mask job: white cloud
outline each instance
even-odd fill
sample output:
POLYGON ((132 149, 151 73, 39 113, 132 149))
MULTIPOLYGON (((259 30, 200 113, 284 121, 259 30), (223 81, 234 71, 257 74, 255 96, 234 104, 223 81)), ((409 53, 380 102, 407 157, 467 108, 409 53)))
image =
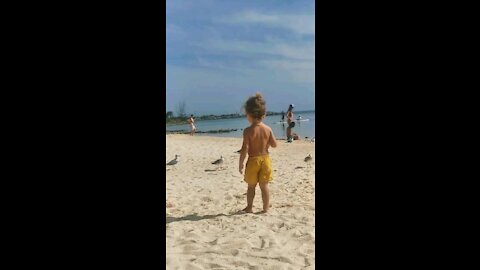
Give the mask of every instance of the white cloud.
POLYGON ((315 81, 315 61, 301 61, 279 60, 263 60, 258 62, 258 64, 273 72, 276 72, 281 78, 294 81, 300 83, 310 84, 314 85, 315 81))
MULTIPOLYGON (((309 64, 300 65, 274 61, 272 62, 261 62, 266 66, 271 65, 270 67, 248 68, 242 68, 240 72, 224 69, 207 69, 200 67, 168 65, 167 70, 167 104, 175 104, 182 100, 187 100, 190 109, 211 107, 217 109, 223 113, 236 111, 244 100, 254 92, 261 91, 269 100, 269 107, 273 110, 281 110, 285 104, 289 104, 293 100, 305 99, 306 108, 314 108, 315 82, 314 69, 309 69, 309 64), (215 106, 207 106, 207 104, 215 104, 215 106), (277 64, 282 67, 274 68, 277 64), (217 104, 217 100, 223 101, 217 104), (222 104, 221 109, 218 104, 222 104)), ((295 104, 300 103, 298 100, 295 104)))
POLYGON ((299 43, 276 40, 270 40, 267 42, 254 42, 216 39, 206 43, 196 44, 207 51, 222 55, 224 54, 234 58, 227 61, 223 59, 215 60, 209 60, 199 57, 196 59, 198 64, 205 67, 234 71, 240 74, 251 72, 265 71, 275 75, 276 80, 293 80, 297 82, 311 84, 315 82, 314 74, 315 72, 315 47, 313 42, 307 43, 299 43), (243 59, 241 62, 237 59, 243 59))
POLYGON ((208 50, 220 52, 226 52, 254 56, 251 54, 263 54, 292 59, 297 60, 315 60, 315 44, 312 42, 290 42, 278 40, 272 40, 265 42, 254 42, 234 40, 227 40, 217 39, 195 44, 197 46, 208 50))
POLYGON ((272 69, 278 68, 278 69, 294 71, 292 70, 314 70, 315 68, 315 62, 313 61, 300 61, 278 60, 261 60, 263 61, 259 61, 259 64, 272 69))
POLYGON ((277 53, 287 58, 293 59, 304 60, 315 60, 315 45, 312 41, 311 43, 293 44, 284 44, 278 43, 272 46, 272 49, 277 53))
POLYGON ((296 33, 304 35, 315 35, 315 15, 297 14, 293 15, 289 14, 263 14, 257 11, 246 11, 238 13, 231 16, 220 18, 222 19, 217 20, 218 22, 234 24, 262 24, 270 27, 287 29, 296 33))

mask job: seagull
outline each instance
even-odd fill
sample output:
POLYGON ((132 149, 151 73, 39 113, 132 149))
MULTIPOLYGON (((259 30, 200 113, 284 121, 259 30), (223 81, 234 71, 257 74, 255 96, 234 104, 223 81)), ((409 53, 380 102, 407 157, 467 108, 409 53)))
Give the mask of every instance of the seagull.
POLYGON ((311 164, 312 158, 310 153, 307 157, 305 157, 304 161, 308 163, 306 164, 311 164))
POLYGON ((314 137, 309 141, 312 143, 316 142, 315 141, 315 137, 314 137))
POLYGON ((218 166, 223 164, 224 160, 223 156, 221 156, 220 159, 217 160, 211 163, 212 164, 213 164, 218 166))
POLYGON ((179 160, 178 159, 179 155, 175 155, 175 159, 172 160, 165 165, 173 165, 177 164, 179 160))

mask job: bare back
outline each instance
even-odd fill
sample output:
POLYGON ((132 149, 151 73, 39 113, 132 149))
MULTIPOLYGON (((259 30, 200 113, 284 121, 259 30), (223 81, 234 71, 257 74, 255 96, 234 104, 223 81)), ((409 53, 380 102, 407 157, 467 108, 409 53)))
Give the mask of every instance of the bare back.
POLYGON ((276 140, 270 127, 260 122, 261 123, 251 125, 250 127, 245 128, 244 133, 244 139, 242 149, 247 146, 248 150, 248 155, 251 157, 260 156, 269 154, 268 150, 269 146, 276 147, 276 140))

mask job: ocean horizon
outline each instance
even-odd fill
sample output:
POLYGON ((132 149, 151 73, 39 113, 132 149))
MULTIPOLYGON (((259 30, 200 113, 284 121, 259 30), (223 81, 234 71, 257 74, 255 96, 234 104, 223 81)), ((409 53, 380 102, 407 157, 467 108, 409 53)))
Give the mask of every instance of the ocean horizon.
MULTIPOLYGON (((231 130, 232 129, 236 129, 238 130, 224 133, 196 133, 195 136, 233 137, 241 138, 243 134, 243 129, 250 125, 245 116, 240 118, 217 119, 213 120, 196 120, 195 125, 198 131, 206 132, 207 131, 225 129, 231 130)), ((304 121, 295 121, 296 125, 292 130, 292 132, 296 133, 303 138, 308 137, 310 138, 315 137, 315 110, 306 110, 294 112, 294 118, 301 116, 304 121)), ((281 115, 271 115, 266 117, 263 121, 266 125, 270 126, 272 130, 277 138, 286 138, 286 131, 287 123, 280 123, 281 119, 281 115)), ((168 124, 166 127, 166 131, 190 131, 190 124, 168 124)))

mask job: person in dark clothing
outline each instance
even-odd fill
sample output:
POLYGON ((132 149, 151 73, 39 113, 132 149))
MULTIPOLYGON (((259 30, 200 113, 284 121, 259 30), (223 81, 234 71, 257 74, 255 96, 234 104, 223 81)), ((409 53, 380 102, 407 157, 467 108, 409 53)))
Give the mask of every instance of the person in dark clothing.
POLYGON ((292 104, 290 104, 287 113, 287 121, 288 125, 287 130, 287 142, 291 142, 293 141, 291 129, 295 126, 293 111, 294 105, 292 104))

